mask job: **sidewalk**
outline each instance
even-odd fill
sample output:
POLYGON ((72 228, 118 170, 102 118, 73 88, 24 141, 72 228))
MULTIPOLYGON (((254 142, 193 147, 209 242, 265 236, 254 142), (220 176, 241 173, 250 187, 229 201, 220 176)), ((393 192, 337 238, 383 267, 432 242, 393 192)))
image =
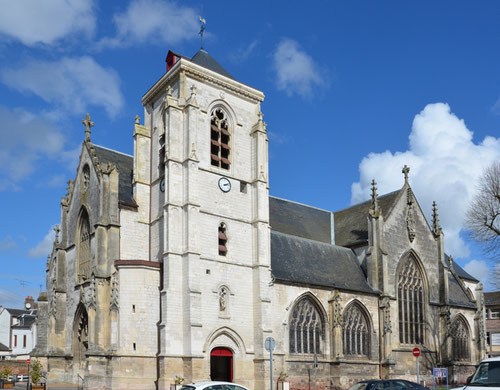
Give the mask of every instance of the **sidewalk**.
MULTIPOLYGON (((64 390, 76 390, 79 388, 78 385, 70 384, 48 384, 46 388, 47 388, 47 390, 51 389, 64 390)), ((20 390, 26 390, 27 386, 27 382, 17 382, 14 388, 20 390)))

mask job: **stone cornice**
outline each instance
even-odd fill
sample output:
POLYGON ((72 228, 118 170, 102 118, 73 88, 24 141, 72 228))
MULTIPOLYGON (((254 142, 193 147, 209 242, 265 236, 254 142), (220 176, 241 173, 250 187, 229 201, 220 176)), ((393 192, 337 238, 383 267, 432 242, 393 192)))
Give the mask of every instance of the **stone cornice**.
POLYGON ((182 72, 189 76, 209 83, 242 97, 253 101, 262 102, 264 99, 264 95, 262 92, 210 70, 193 63, 187 59, 181 58, 177 63, 154 84, 145 94, 142 98, 141 102, 145 106, 153 100, 157 94, 164 92, 166 86, 170 81, 178 76, 182 72))
POLYGON ((158 270, 160 269, 160 263, 146 260, 116 260, 115 259, 114 264, 117 269, 122 268, 144 268, 158 270))

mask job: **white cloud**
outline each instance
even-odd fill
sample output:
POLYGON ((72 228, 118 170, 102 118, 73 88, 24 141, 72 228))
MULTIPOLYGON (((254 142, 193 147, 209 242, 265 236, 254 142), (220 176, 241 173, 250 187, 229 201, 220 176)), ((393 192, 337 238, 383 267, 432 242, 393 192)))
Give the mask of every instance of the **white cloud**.
POLYGON ((16 189, 16 184, 33 172, 36 168, 36 163, 43 158, 55 158, 63 149, 65 139, 61 132, 42 117, 34 115, 22 109, 17 109, 11 110, 0 105, 0 116, 2 119, 2 141, 0 144, 0 190, 12 189, 16 189))
POLYGON ((248 46, 242 47, 234 51, 234 52, 229 55, 229 59, 233 62, 238 63, 240 63, 247 60, 254 51, 257 46, 260 42, 257 40, 253 40, 248 46))
POLYGON ((89 105, 104 107, 110 116, 116 115, 123 105, 123 98, 120 88, 120 80, 116 72, 112 69, 103 67, 94 61, 91 57, 85 56, 78 58, 64 58, 58 61, 51 62, 49 61, 31 60, 22 66, 9 69, 5 68, 0 71, 0 77, 3 83, 21 92, 30 92, 38 96, 47 102, 56 105, 60 105, 70 112, 80 114, 84 113, 89 105))
POLYGON ((9 235, 4 238, 0 240, 0 252, 8 252, 17 247, 17 243, 15 241, 12 237, 12 236, 9 235))
POLYGON ((20 1, 0 0, 0 34, 20 41, 24 44, 30 46, 40 43, 45 44, 52 44, 65 37, 73 34, 82 33, 88 36, 93 34, 96 22, 94 11, 94 0, 24 0, 20 1))
POLYGON ((29 249, 28 255, 32 258, 37 258, 35 259, 46 258, 51 252, 53 247, 53 243, 55 238, 55 233, 54 229, 55 225, 53 225, 43 239, 33 248, 29 249))
POLYGON ((289 96, 296 94, 302 97, 311 97, 314 88, 321 88, 329 84, 327 81, 320 73, 318 65, 313 61, 312 57, 303 50, 296 41, 289 39, 282 39, 273 55, 273 63, 276 74, 277 89, 285 91, 289 96))
POLYGON ((414 119, 409 138, 410 142, 408 151, 394 153, 387 151, 380 153, 371 153, 362 160, 359 166, 360 181, 352 185, 352 203, 357 203, 367 199, 370 193, 371 182, 373 178, 377 181, 378 193, 383 194, 401 188, 404 180, 400 170, 406 163, 410 168, 410 183, 415 192, 419 202, 430 222, 432 200, 436 200, 438 204, 440 221, 445 234, 445 244, 447 252, 455 257, 468 257, 470 250, 460 236, 463 226, 465 212, 476 188, 476 180, 481 174, 484 168, 500 158, 500 138, 486 137, 482 142, 475 144, 472 138, 473 134, 466 126, 464 121, 451 112, 448 104, 442 103, 428 104, 414 119))
POLYGON ((199 32, 198 13, 194 9, 178 5, 172 1, 154 0, 132 0, 129 4, 127 9, 122 13, 116 14, 113 19, 116 29, 116 36, 105 38, 97 44, 97 48, 114 47, 125 47, 145 42, 159 44, 175 44, 187 39, 195 38, 199 32))
POLYGON ((485 261, 477 260, 472 260, 463 267, 466 272, 473 276, 481 282, 482 282, 485 290, 490 290, 490 285, 491 275, 492 271, 485 261))

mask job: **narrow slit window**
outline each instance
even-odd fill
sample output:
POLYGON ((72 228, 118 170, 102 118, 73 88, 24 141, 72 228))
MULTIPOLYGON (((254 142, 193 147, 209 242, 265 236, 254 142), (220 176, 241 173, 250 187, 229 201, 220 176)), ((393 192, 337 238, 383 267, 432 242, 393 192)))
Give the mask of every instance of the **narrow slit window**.
POLYGON ((218 251, 219 255, 224 256, 226 256, 227 252, 227 243, 228 239, 226 233, 226 227, 224 223, 219 224, 218 233, 218 251))
POLYGON ((231 134, 227 114, 220 108, 215 108, 211 114, 211 123, 210 128, 211 140, 210 149, 211 165, 225 169, 229 169, 230 165, 230 150, 231 152, 230 144, 231 134))

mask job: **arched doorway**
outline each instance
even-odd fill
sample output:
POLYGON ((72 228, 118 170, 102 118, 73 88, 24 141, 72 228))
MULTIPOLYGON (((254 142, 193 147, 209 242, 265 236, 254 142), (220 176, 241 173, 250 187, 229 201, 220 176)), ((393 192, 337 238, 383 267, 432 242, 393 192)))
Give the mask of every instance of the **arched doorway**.
POLYGON ((88 349, 88 317, 87 312, 83 304, 79 304, 79 305, 76 311, 75 316, 73 327, 73 361, 81 366, 85 361, 86 357, 85 355, 88 349))
POLYGON ((233 378, 233 354, 231 350, 227 348, 221 347, 216 347, 211 351, 210 358, 210 376, 211 380, 216 381, 223 381, 232 382, 233 378))

